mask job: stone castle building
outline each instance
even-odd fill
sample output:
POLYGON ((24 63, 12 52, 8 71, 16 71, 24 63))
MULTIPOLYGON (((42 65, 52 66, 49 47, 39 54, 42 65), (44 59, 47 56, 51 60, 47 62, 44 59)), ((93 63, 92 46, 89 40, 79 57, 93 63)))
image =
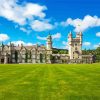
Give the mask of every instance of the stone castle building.
POLYGON ((91 55, 82 55, 82 34, 81 32, 76 34, 76 38, 73 38, 71 31, 68 36, 69 52, 68 54, 54 54, 53 51, 54 48, 52 46, 52 38, 50 34, 47 38, 47 42, 45 47, 44 45, 39 46, 38 44, 31 46, 26 46, 20 45, 22 46, 16 46, 12 43, 9 44, 11 45, 4 45, 2 42, 2 45, 0 47, 0 63, 5 63, 3 64, 10 63, 92 63, 93 61, 93 56, 91 55))

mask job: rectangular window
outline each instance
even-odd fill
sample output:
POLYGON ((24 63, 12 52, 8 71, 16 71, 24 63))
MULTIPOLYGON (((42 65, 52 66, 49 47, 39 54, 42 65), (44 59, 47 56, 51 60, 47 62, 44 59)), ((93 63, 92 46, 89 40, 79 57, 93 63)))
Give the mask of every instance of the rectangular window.
POLYGON ((12 58, 15 58, 15 55, 13 53, 12 58))
POLYGON ((25 58, 25 55, 22 55, 22 58, 25 58))
POLYGON ((35 58, 35 55, 32 55, 32 58, 35 58))

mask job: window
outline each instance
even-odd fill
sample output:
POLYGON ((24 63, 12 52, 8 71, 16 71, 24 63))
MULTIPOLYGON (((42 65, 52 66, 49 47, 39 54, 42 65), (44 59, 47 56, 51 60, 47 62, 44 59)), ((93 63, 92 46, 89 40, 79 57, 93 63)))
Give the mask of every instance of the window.
POLYGON ((22 57, 25 58, 25 54, 23 54, 22 57))
POLYGON ((13 64, 15 61, 15 59, 12 59, 13 64))
POLYGON ((35 51, 32 51, 32 54, 35 54, 35 51))
POLYGON ((77 46, 77 44, 74 45, 77 46))
POLYGON ((15 58, 15 54, 14 55, 13 53, 12 58, 15 58))
POLYGON ((32 55, 32 58, 35 58, 35 55, 32 55))

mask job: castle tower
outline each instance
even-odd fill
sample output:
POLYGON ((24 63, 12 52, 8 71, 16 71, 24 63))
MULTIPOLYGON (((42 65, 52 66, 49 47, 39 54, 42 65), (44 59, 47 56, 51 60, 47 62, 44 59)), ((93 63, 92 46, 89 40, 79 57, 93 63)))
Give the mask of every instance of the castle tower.
POLYGON ((69 45, 69 53, 70 59, 80 59, 81 61, 82 57, 82 33, 80 32, 81 33, 76 33, 76 38, 74 38, 72 37, 72 33, 70 32, 68 36, 68 39, 69 43, 68 41, 69 45))
POLYGON ((52 50, 52 36, 50 34, 47 38, 47 49, 46 47, 47 51, 47 60, 46 58, 47 61, 45 62, 50 63, 51 63, 52 50))
POLYGON ((72 34, 71 31, 68 35, 68 40, 69 48, 69 52, 68 52, 71 60, 72 58, 73 60, 72 51, 72 34))
POLYGON ((47 38, 47 50, 52 51, 52 36, 50 34, 47 38))

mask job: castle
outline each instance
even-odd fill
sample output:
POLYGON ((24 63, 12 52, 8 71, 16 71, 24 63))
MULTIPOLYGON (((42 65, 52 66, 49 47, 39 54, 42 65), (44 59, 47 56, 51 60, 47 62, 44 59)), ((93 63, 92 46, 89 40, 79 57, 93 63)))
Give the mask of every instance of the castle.
POLYGON ((9 63, 92 63, 93 61, 93 55, 89 54, 91 55, 82 55, 82 33, 77 33, 75 38, 73 38, 71 31, 68 35, 68 41, 69 47, 68 54, 54 54, 53 51, 54 48, 52 46, 52 37, 50 34, 47 38, 47 42, 45 47, 44 45, 39 46, 38 44, 31 46, 23 46, 23 43, 20 47, 20 45, 16 46, 12 43, 9 44, 11 45, 4 45, 2 42, 2 45, 0 47, 0 63, 4 64, 9 63))

